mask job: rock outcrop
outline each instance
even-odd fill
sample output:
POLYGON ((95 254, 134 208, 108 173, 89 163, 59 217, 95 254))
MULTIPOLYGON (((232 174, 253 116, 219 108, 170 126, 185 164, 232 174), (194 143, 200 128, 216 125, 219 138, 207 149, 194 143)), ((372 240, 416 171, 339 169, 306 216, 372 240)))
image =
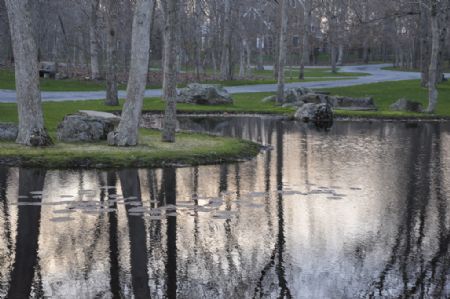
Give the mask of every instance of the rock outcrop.
POLYGON ((211 105, 232 104, 233 101, 230 95, 223 87, 219 85, 207 84, 202 84, 194 83, 189 85, 185 88, 181 89, 177 98, 177 102, 182 103, 188 103, 202 105, 211 105))
POLYGON ((112 132, 120 120, 118 116, 109 113, 93 111, 80 111, 79 113, 65 116, 64 120, 58 125, 57 132, 57 139, 64 142, 94 142, 107 139, 108 133, 112 132))
POLYGON ((313 123, 316 127, 321 128, 328 128, 332 126, 333 122, 333 114, 331 106, 329 104, 323 103, 318 104, 312 103, 306 103, 301 107, 297 110, 294 117, 298 120, 300 120, 304 122, 308 122, 313 123))

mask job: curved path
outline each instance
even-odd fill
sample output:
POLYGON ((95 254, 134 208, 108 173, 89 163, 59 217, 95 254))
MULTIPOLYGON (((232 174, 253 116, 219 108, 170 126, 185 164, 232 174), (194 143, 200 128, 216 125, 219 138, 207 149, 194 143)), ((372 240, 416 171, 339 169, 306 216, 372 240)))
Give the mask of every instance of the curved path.
MULTIPOLYGON (((371 74, 369 75, 345 80, 341 80, 314 82, 298 82, 286 84, 286 88, 296 87, 321 88, 344 87, 371 83, 406 80, 420 79, 420 73, 412 72, 406 72, 383 70, 381 69, 392 65, 388 64, 380 64, 377 65, 344 66, 340 68, 340 72, 351 72, 349 73, 361 72, 371 74)), ((42 92, 42 101, 64 101, 81 100, 104 99, 106 94, 105 91, 79 92, 68 91, 64 92, 42 92)), ((258 84, 256 85, 235 86, 225 87, 231 94, 239 93, 272 92, 277 91, 277 84, 258 84)), ((12 90, 0 90, 0 103, 16 102, 16 93, 12 90)), ((145 97, 157 97, 161 96, 161 89, 152 89, 145 92, 145 97)), ((126 91, 119 91, 119 98, 126 98, 126 91)))

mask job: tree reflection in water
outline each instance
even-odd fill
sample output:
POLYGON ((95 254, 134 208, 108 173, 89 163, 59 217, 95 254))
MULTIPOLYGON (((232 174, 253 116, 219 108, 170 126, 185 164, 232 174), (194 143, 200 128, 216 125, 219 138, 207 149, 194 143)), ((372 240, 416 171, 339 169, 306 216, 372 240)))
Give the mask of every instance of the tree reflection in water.
POLYGON ((371 298, 388 296, 405 298, 418 297, 423 298, 429 296, 436 298, 441 298, 445 296, 444 292, 450 272, 450 258, 449 254, 450 234, 447 225, 447 202, 443 194, 442 177, 444 177, 441 150, 441 136, 439 124, 424 124, 420 131, 420 135, 414 134, 410 136, 413 142, 410 146, 409 161, 408 167, 405 172, 409 177, 405 191, 405 209, 391 253, 390 258, 366 295, 371 298), (431 225, 427 216, 433 207, 432 200, 438 201, 436 206, 438 218, 438 233, 436 237, 438 241, 437 251, 429 253, 426 242, 432 242, 426 234, 427 225, 431 225), (387 279, 393 276, 401 277, 402 287, 394 285, 392 280, 387 279))
POLYGON ((420 124, 412 128, 391 124, 341 123, 325 134, 310 130, 299 123, 229 120, 224 125, 220 122, 211 123, 215 130, 273 144, 274 150, 265 152, 251 162, 200 167, 110 171, 49 171, 0 168, 0 297, 15 298, 49 296, 55 289, 77 291, 79 297, 126 298, 302 298, 371 298, 444 298, 449 295, 450 242, 448 194, 449 127, 441 124, 420 124), (73 194, 74 207, 83 202, 98 206, 109 206, 114 212, 87 213, 81 209, 71 212, 72 222, 57 223, 50 221, 64 205, 52 206, 65 193, 73 194), (349 196, 337 200, 311 193, 321 186, 325 189, 333 185, 349 196), (137 216, 131 209, 138 204, 161 212, 161 219, 146 214, 137 216), (352 179, 369 191, 351 193, 352 179), (85 188, 96 189, 92 198, 77 196, 85 188), (39 196, 32 197, 30 192, 44 189, 44 177, 46 183, 43 203, 39 196), (178 204, 177 213, 163 207, 178 204), (214 207, 208 203, 215 200, 224 204, 214 207), (19 205, 34 200, 36 205, 19 205), (219 218, 220 212, 233 217, 219 218), (126 206, 121 200, 110 199, 125 197, 126 206), (291 193, 300 189, 302 196, 291 193), (15 192, 20 195, 17 206, 15 192))
MULTIPOLYGON (((7 297, 13 299, 26 298, 30 296, 35 275, 40 278, 38 258, 38 243, 40 227, 41 209, 42 195, 34 192, 39 192, 43 190, 46 171, 41 169, 21 169, 19 171, 19 202, 26 202, 35 204, 37 205, 20 205, 18 208, 17 233, 15 247, 15 255, 10 278, 10 283, 7 297)), ((39 278, 34 290, 36 296, 42 296, 42 286, 39 278)))

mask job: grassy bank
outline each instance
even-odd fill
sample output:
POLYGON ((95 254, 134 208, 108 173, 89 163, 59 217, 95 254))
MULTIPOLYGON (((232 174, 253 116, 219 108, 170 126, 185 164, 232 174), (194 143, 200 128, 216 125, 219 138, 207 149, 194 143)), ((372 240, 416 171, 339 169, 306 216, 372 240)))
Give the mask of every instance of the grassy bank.
POLYGON ((419 102, 426 108, 428 103, 428 93, 427 89, 420 86, 419 80, 407 80, 409 81, 386 82, 369 84, 347 87, 325 89, 335 95, 355 97, 361 97, 372 96, 379 110, 367 112, 357 111, 336 111, 338 116, 354 117, 387 118, 403 118, 407 117, 418 118, 423 118, 450 117, 450 82, 444 82, 438 86, 439 96, 439 100, 435 114, 415 113, 406 112, 390 111, 389 106, 399 99, 404 98, 419 102))
POLYGON ((103 143, 82 144, 72 143, 58 143, 53 146, 45 148, 29 148, 10 142, 0 142, 0 164, 15 166, 55 168, 111 168, 134 167, 161 167, 171 165, 188 165, 211 164, 236 161, 253 157, 259 152, 259 146, 254 143, 242 140, 218 137, 201 134, 193 134, 179 133, 175 144, 160 142, 160 131, 148 130, 140 130, 140 144, 135 147, 111 147, 103 143))
MULTIPOLYGON (((177 133, 177 143, 164 143, 160 141, 160 132, 155 130, 141 129, 140 134, 139 146, 122 148, 106 146, 106 141, 101 143, 64 143, 58 142, 53 146, 46 148, 31 148, 18 145, 12 142, 0 142, 0 164, 30 167, 65 168, 108 168, 131 167, 160 167, 170 164, 183 164, 192 165, 228 162, 254 157, 259 151, 259 145, 247 141, 229 138, 211 136, 203 134, 197 134, 177 133)), ((122 107, 105 107, 101 101, 47 102, 43 104, 46 126, 52 138, 56 140, 56 127, 66 114, 74 113, 81 109, 111 111, 117 111, 122 107)), ((17 109, 16 104, 0 104, 0 122, 17 122, 17 109)), ((163 109, 163 103, 158 99, 147 99, 145 107, 149 109, 163 109)))

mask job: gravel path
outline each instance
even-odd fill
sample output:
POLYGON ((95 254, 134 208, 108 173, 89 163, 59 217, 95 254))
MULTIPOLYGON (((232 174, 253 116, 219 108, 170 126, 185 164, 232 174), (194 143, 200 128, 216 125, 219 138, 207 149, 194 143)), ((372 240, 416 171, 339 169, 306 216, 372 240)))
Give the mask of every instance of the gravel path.
MULTIPOLYGON (((345 80, 326 81, 316 82, 299 82, 286 84, 286 87, 303 87, 320 89, 325 88, 342 87, 381 82, 406 80, 419 79, 421 73, 411 72, 406 72, 382 70, 382 68, 390 66, 390 64, 381 64, 377 65, 369 65, 345 66, 340 68, 340 72, 351 72, 349 73, 361 72, 370 74, 371 75, 345 80)), ((42 92, 42 101, 65 101, 82 100, 105 99, 105 91, 79 92, 66 91, 68 92, 42 92)), ((260 84, 256 85, 252 85, 225 87, 231 94, 240 93, 269 92, 274 92, 277 88, 277 84, 260 84)), ((16 93, 12 90, 0 90, 0 102, 4 103, 11 102, 16 102, 16 93)), ((161 89, 152 89, 145 92, 145 97, 157 97, 161 96, 161 89)), ((119 91, 119 98, 126 98, 126 91, 119 91)))

